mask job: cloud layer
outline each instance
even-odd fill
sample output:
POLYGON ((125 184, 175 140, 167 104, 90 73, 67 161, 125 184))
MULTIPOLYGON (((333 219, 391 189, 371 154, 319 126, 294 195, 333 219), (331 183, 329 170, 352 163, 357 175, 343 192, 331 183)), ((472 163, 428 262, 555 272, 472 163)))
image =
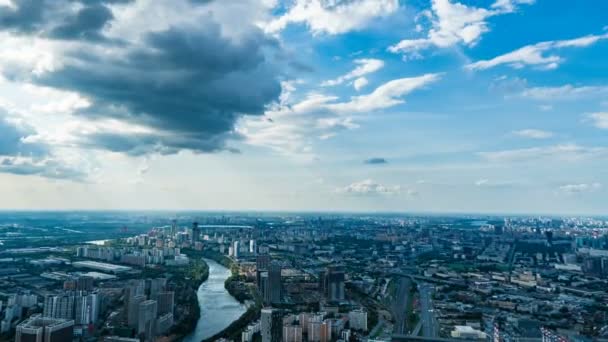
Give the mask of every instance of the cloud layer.
MULTIPOLYGON (((490 9, 479 8, 448 0, 432 0, 431 8, 424 11, 416 17, 416 21, 421 22, 430 27, 425 37, 412 39, 405 39, 396 44, 389 47, 390 52, 403 54, 408 58, 422 58, 421 52, 432 47, 441 48, 447 48, 460 44, 468 46, 473 46, 480 40, 482 35, 490 30, 487 20, 493 16, 514 12, 518 4, 531 4, 535 0, 497 0, 490 9)), ((424 24, 418 24, 421 31, 424 24)))
POLYGON ((528 66, 532 66, 544 70, 551 70, 556 68, 565 60, 552 52, 565 48, 576 48, 587 47, 601 40, 608 39, 608 34, 601 35, 589 35, 577 38, 566 40, 548 41, 522 47, 518 49, 491 59, 478 61, 464 66, 469 70, 482 70, 492 68, 501 65, 506 65, 512 68, 519 69, 528 66))
POLYGON ((388 15, 395 12, 399 6, 399 0, 335 0, 331 1, 323 0, 296 0, 286 13, 270 22, 266 26, 267 32, 276 33, 286 28, 289 24, 296 23, 305 24, 314 35, 323 34, 336 35, 363 28, 376 18, 388 15))
MULTIPOLYGON (((115 18, 114 9, 131 1, 113 0, 60 0, 61 4, 40 0, 28 0, 2 12, 0 22, 5 28, 27 32, 44 46, 37 49, 48 52, 48 63, 31 71, 31 65, 19 67, 20 55, 12 59, 16 66, 4 64, 6 77, 33 83, 37 85, 75 93, 87 100, 87 105, 77 111, 80 118, 88 119, 93 129, 72 132, 74 141, 87 148, 96 148, 136 155, 155 153, 172 154, 184 149, 198 152, 235 151, 228 142, 242 139, 234 128, 239 118, 245 115, 262 115, 270 104, 277 100, 281 92, 280 81, 283 65, 289 61, 279 58, 280 48, 275 40, 269 37, 252 22, 244 32, 227 34, 225 23, 218 22, 219 13, 203 12, 207 2, 199 2, 189 5, 198 19, 196 26, 179 20, 152 30, 135 26, 129 31, 132 37, 120 37, 108 30, 110 21, 119 28, 125 23, 115 18), (110 119, 117 120, 125 126, 144 126, 146 131, 130 132, 106 130, 94 123, 110 119)), ((23 38, 13 37, 19 47, 28 43, 23 38)), ((119 12, 123 16, 131 11, 130 7, 119 12)), ((178 0, 174 6, 187 6, 178 0)), ((35 58, 36 65, 45 58, 35 58)))

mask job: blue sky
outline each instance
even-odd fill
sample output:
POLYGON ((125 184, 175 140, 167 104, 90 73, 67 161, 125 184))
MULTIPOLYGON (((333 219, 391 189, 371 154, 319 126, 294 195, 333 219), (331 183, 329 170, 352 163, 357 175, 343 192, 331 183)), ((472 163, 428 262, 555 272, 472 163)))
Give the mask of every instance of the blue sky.
POLYGON ((470 1, 436 0, 243 0, 234 2, 188 0, 164 1, 142 0, 0 0, 0 184, 3 190, 0 207, 10 209, 169 209, 296 210, 604 214, 608 181, 608 17, 608 3, 601 1, 523 0, 470 1))

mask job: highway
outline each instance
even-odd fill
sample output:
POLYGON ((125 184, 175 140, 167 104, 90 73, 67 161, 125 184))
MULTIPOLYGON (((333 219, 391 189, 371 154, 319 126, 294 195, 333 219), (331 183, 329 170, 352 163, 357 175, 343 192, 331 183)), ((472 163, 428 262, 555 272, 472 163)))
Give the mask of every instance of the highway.
POLYGON ((439 336, 439 326, 435 316, 432 301, 432 296, 434 289, 430 284, 426 283, 419 283, 420 303, 420 321, 422 325, 422 331, 423 337, 434 338, 439 336))
POLYGON ((394 334, 408 334, 407 319, 407 314, 408 300, 411 289, 411 279, 408 277, 401 277, 399 281, 395 302, 393 305, 393 315, 395 320, 394 331, 393 329, 394 334))

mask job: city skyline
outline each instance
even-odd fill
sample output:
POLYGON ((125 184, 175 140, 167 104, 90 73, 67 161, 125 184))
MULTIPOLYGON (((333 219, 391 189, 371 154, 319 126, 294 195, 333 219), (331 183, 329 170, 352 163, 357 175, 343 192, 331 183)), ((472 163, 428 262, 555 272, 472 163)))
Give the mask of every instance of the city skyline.
POLYGON ((605 56, 608 52, 607 3, 534 0, 461 1, 449 0, 292 0, 245 0, 228 4, 224 1, 76 0, 0 0, 0 166, 1 208, 22 210, 89 209, 277 211, 539 214, 605 214, 607 178, 608 78, 605 56))

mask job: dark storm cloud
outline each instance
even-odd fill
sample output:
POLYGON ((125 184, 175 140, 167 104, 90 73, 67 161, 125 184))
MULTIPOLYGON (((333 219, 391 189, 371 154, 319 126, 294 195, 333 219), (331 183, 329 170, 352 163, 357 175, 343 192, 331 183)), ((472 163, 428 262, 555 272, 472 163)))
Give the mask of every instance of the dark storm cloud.
POLYGON ((364 164, 373 165, 380 165, 387 164, 388 162, 385 158, 375 157, 373 158, 371 158, 364 161, 364 164))
POLYGON ((129 3, 133 0, 16 0, 13 7, 0 6, 0 30, 7 30, 20 33, 33 34, 41 34, 51 38, 68 39, 100 39, 102 36, 100 32, 103 27, 113 19, 112 11, 105 5, 129 3), (78 3, 83 6, 77 11, 72 11, 70 5, 78 3))
MULTIPOLYGON (((284 69, 305 67, 287 58, 278 58, 282 53, 276 40, 265 35, 262 30, 252 25, 247 32, 235 39, 228 38, 211 15, 195 26, 187 27, 173 26, 168 30, 145 33, 136 43, 122 41, 118 44, 111 44, 118 39, 105 37, 102 30, 115 19, 109 5, 129 3, 133 0, 18 0, 12 8, 0 6, 0 31, 4 30, 60 40, 95 43, 82 48, 64 52, 61 67, 30 80, 36 84, 79 93, 91 101, 91 106, 77 113, 92 120, 111 118, 149 128, 149 133, 128 134, 107 130, 79 136, 84 146, 137 155, 152 153, 171 154, 185 149, 197 152, 237 151, 227 143, 241 138, 235 130, 236 123, 244 115, 262 115, 267 106, 278 99, 281 91, 280 80, 284 69)), ((189 0, 193 3, 204 4, 212 0, 189 0)))
POLYGON ((25 126, 16 124, 8 120, 6 116, 6 112, 0 107, 0 157, 5 156, 24 156, 39 157, 48 153, 46 146, 36 143, 28 143, 23 140, 26 138, 34 134, 35 133, 32 128, 25 126))
POLYGON ((29 32, 34 31, 39 28, 39 27, 43 21, 43 16, 45 8, 45 0, 20 0, 15 3, 16 8, 10 8, 6 6, 0 6, 0 29, 9 29, 18 31, 29 32))
POLYGON ((150 133, 123 134, 109 133, 97 133, 81 136, 81 145, 95 148, 100 146, 110 151, 125 153, 132 156, 140 156, 154 153, 166 155, 176 153, 183 149, 187 149, 207 153, 225 150, 235 153, 239 151, 226 146, 226 140, 239 138, 234 134, 229 133, 225 135, 219 134, 208 136, 199 136, 197 133, 190 136, 184 134, 180 135, 162 135, 150 133))
POLYGON ((223 36, 219 26, 211 18, 194 28, 186 29, 173 28, 161 32, 149 33, 144 40, 144 46, 130 47, 120 47, 126 51, 120 58, 113 54, 96 55, 89 52, 79 52, 69 55, 71 61, 78 61, 36 80, 39 84, 77 92, 92 100, 93 105, 80 114, 95 119, 109 117, 152 128, 160 133, 125 135, 110 132, 83 137, 86 142, 111 150, 135 154, 144 154, 149 152, 174 153, 182 149, 188 149, 198 152, 212 152, 228 149, 225 141, 239 137, 234 131, 235 122, 243 115, 262 115, 267 105, 278 99, 281 91, 277 66, 268 60, 268 50, 277 48, 275 42, 269 39, 258 29, 252 28, 251 32, 235 41, 223 36))
POLYGON ((49 35, 51 38, 66 39, 82 39, 99 40, 103 38, 100 32, 107 23, 113 19, 113 15, 111 11, 107 6, 99 4, 85 6, 77 12, 76 15, 66 18, 64 23, 54 28, 49 35))

